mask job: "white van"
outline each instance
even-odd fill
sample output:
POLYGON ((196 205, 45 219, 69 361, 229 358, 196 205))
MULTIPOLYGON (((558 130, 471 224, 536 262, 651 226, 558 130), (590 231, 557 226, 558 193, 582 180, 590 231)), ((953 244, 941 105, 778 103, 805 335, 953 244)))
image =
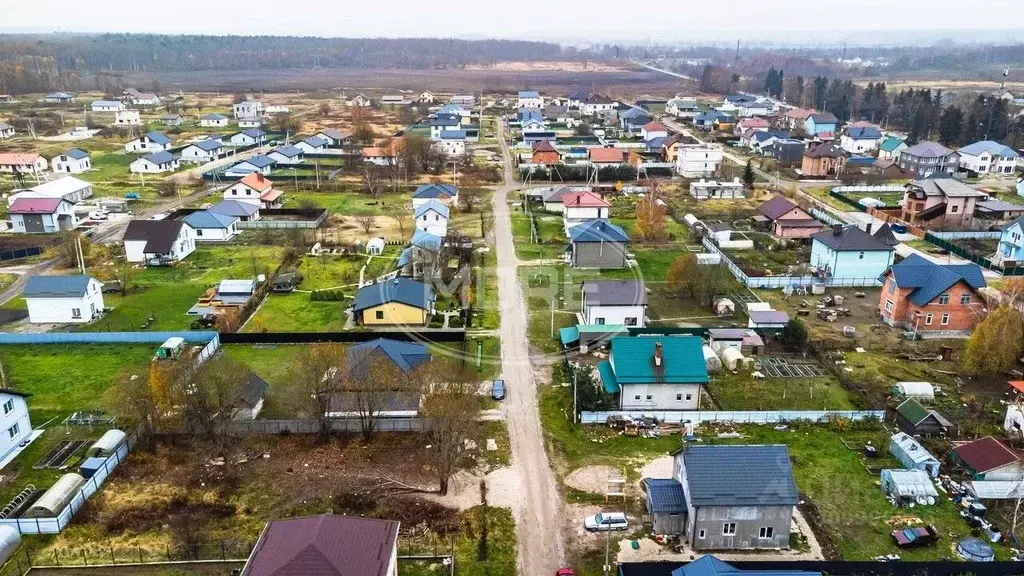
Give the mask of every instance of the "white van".
POLYGON ((628 526, 626 515, 620 512, 603 512, 584 518, 584 526, 587 531, 627 530, 628 526))

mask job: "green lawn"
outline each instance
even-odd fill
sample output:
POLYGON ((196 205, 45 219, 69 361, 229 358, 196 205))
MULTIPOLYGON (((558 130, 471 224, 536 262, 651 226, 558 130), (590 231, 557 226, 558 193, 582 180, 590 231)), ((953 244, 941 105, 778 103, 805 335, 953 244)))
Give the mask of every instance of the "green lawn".
POLYGON ((338 256, 325 255, 316 257, 310 256, 305 256, 299 261, 298 270, 303 274, 303 280, 299 287, 300 290, 307 291, 329 289, 338 289, 344 287, 353 293, 358 282, 360 269, 366 262, 366 256, 356 254, 352 255, 338 256))
POLYGON ((345 318, 344 310, 352 301, 312 301, 308 292, 294 292, 287 294, 273 293, 269 295, 246 326, 243 332, 251 332, 263 329, 276 332, 294 332, 339 331, 344 328, 345 318))
POLYGON ((331 214, 343 214, 350 215, 362 212, 372 213, 378 215, 388 215, 411 212, 410 192, 395 194, 383 194, 377 199, 361 191, 331 192, 317 192, 305 190, 295 191, 288 190, 287 181, 282 179, 281 184, 287 191, 285 203, 285 208, 294 208, 305 202, 311 202, 319 207, 327 209, 331 214))
POLYGON ((287 383, 295 366, 295 359, 304 347, 300 345, 226 345, 222 347, 225 355, 248 367, 270 385, 260 418, 288 418, 294 416, 289 408, 287 383))
POLYGON ((140 377, 147 377, 150 360, 155 352, 156 345, 144 344, 71 344, 67 345, 12 345, 0 347, 0 354, 8 386, 16 390, 33 394, 28 403, 34 422, 41 423, 52 414, 101 408, 101 395, 108 386, 112 377, 123 367, 136 368, 140 377))
POLYGON ((753 379, 748 371, 734 374, 724 370, 712 376, 708 390, 724 410, 850 410, 855 408, 846 389, 833 377, 819 378, 789 378, 753 379))

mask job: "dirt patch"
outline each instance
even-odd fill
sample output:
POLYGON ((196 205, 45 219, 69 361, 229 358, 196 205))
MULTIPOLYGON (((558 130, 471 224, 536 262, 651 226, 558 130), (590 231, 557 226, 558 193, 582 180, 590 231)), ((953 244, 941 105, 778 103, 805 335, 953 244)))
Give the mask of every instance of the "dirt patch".
POLYGON ((839 560, 840 556, 839 552, 830 536, 825 522, 815 504, 804 496, 798 509, 810 528, 821 549, 822 556, 827 560, 839 560))
POLYGON ((665 456, 653 460, 643 467, 641 474, 641 478, 671 478, 673 470, 674 457, 670 456, 665 456))
POLYGON ((481 479, 486 482, 487 489, 488 505, 509 508, 515 512, 521 509, 522 503, 522 484, 516 470, 510 467, 504 467, 483 476, 467 471, 460 471, 449 481, 449 494, 442 496, 437 494, 423 495, 425 499, 454 508, 465 510, 482 504, 480 486, 481 479))
POLYGON ((503 62, 487 65, 467 65, 464 70, 477 70, 515 72, 558 71, 565 72, 621 72, 627 70, 621 67, 604 63, 588 62, 532 62, 503 62))
POLYGON ((568 486, 578 490, 599 495, 605 495, 608 491, 609 479, 614 476, 618 476, 622 473, 610 466, 604 466, 597 465, 593 466, 587 466, 574 471, 566 477, 565 482, 568 486))

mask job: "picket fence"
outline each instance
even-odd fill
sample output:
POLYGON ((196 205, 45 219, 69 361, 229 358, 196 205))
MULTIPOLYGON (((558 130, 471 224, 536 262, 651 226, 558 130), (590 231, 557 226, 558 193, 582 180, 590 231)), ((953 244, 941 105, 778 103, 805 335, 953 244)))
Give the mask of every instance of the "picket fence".
POLYGON ((720 422, 766 424, 803 421, 823 422, 833 418, 840 418, 857 421, 873 419, 881 421, 885 415, 885 410, 844 411, 836 410, 824 410, 820 411, 651 411, 604 411, 596 412, 584 411, 580 413, 580 424, 605 424, 611 418, 629 417, 634 419, 653 418, 661 422, 679 424, 687 421, 697 424, 704 422, 720 422))

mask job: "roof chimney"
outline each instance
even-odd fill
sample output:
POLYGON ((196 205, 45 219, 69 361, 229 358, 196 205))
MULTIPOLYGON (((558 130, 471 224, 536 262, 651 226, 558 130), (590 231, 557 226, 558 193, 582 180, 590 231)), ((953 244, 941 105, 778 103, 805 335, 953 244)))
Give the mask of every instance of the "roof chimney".
POLYGON ((653 360, 656 367, 661 367, 663 364, 662 348, 662 344, 659 340, 655 345, 655 348, 653 360))
POLYGON ((871 234, 873 226, 873 222, 868 222, 866 225, 866 233, 871 234))
POLYGON ((843 231, 843 229, 842 225, 835 224, 832 227, 833 236, 841 236, 843 231))

